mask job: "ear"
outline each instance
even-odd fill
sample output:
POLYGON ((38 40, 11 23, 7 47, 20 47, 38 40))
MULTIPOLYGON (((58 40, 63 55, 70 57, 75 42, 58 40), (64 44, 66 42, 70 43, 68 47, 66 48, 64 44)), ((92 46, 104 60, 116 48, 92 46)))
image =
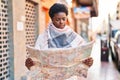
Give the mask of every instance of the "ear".
POLYGON ((51 18, 51 21, 53 21, 53 18, 51 18))

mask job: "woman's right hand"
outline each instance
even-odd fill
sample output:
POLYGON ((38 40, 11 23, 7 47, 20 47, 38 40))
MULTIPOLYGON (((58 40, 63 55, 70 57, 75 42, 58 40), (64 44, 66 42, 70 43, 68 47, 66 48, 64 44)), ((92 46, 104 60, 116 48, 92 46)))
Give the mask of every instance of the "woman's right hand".
POLYGON ((35 65, 34 61, 30 58, 27 58, 25 62, 25 66, 30 70, 31 67, 35 65))

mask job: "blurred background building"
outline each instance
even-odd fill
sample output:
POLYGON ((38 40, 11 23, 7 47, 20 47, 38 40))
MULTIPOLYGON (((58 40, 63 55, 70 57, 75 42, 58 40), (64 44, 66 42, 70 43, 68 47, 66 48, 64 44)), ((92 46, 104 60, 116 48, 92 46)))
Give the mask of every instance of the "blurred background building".
POLYGON ((48 13, 50 7, 53 3, 58 2, 63 3, 67 5, 69 9, 68 24, 74 30, 84 38, 85 38, 86 41, 90 41, 94 39, 95 39, 97 34, 101 34, 105 32, 107 33, 108 31, 109 24, 108 15, 110 15, 110 19, 112 20, 116 20, 120 19, 120 1, 118 0, 19 0, 0 0, 0 80, 24 80, 27 71, 28 71, 25 65, 26 55, 27 57, 26 45, 34 46, 37 36, 43 32, 47 27, 47 26, 50 21, 50 19, 48 13))

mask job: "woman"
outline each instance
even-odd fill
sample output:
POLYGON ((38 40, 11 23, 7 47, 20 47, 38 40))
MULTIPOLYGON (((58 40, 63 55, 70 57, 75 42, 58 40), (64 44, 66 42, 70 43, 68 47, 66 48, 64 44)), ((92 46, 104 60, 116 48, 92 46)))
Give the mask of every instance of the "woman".
MULTIPOLYGON (((35 47, 37 49, 41 49, 56 48, 63 48, 74 47, 84 44, 85 42, 83 38, 72 30, 71 28, 66 25, 68 12, 68 8, 63 4, 59 3, 55 3, 54 5, 53 3, 53 7, 52 5, 49 11, 49 15, 51 19, 52 22, 50 23, 48 27, 43 34, 39 35, 39 36, 36 42, 35 47)), ((28 69, 30 69, 30 67, 35 65, 35 63, 36 62, 32 61, 33 60, 29 58, 26 60, 26 64, 25 64, 28 69)), ((90 67, 92 65, 93 61, 92 57, 87 59, 82 62, 84 63, 88 66, 90 67)))

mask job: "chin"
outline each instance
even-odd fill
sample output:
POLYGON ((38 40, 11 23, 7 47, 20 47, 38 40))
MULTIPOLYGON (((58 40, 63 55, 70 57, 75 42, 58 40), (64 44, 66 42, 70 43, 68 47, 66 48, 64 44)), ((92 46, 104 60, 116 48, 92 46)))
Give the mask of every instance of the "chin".
POLYGON ((55 28, 62 29, 66 26, 60 26, 62 27, 57 27, 55 28))
POLYGON ((61 26, 58 28, 62 29, 66 26, 61 26))

